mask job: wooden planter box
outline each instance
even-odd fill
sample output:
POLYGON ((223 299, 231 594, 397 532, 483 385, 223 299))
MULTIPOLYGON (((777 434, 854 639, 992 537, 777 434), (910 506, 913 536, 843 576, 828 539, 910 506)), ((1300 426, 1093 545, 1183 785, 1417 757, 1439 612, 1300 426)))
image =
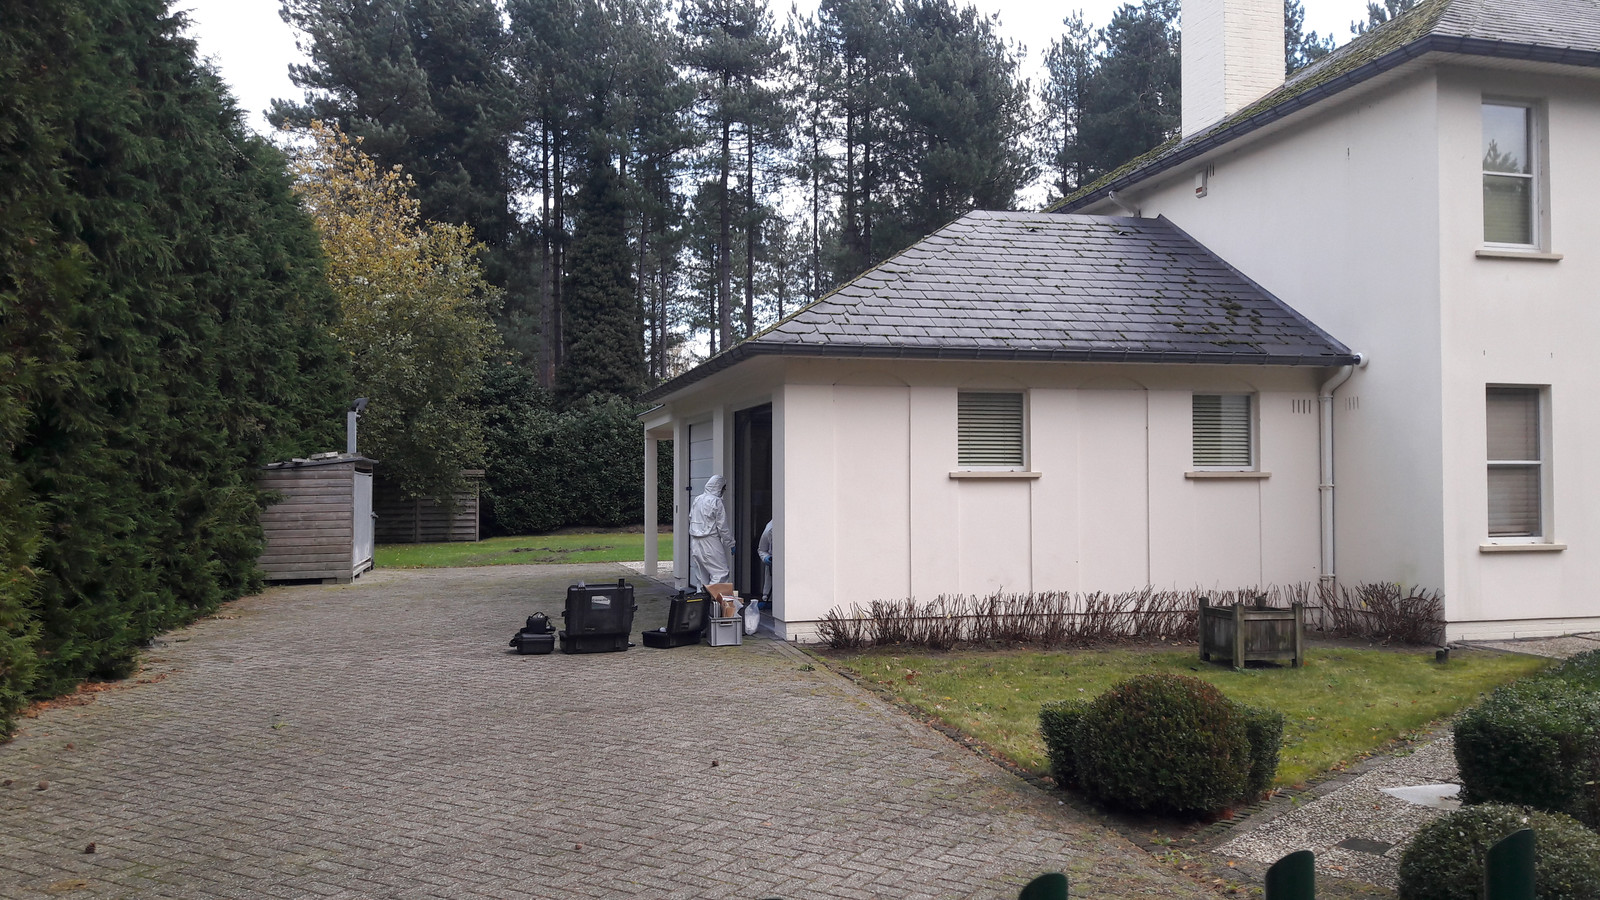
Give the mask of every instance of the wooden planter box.
POLYGON ((1303 664, 1303 644, 1304 606, 1297 602, 1288 609, 1235 603, 1230 606, 1212 606, 1207 598, 1201 598, 1198 625, 1201 658, 1210 662, 1215 654, 1219 662, 1230 662, 1234 668, 1243 668, 1247 660, 1292 660, 1292 665, 1297 667, 1303 664))

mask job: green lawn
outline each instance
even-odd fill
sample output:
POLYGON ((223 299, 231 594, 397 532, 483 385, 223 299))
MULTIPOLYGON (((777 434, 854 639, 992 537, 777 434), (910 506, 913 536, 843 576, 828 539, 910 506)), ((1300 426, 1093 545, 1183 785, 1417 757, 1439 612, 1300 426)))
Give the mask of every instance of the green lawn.
POLYGON ((1481 651, 1455 652, 1447 664, 1435 664, 1432 650, 1417 652, 1331 647, 1308 650, 1305 668, 1253 668, 1241 672, 1199 661, 1196 650, 1114 650, 1038 652, 966 651, 934 655, 878 651, 829 655, 830 659, 949 726, 967 733, 1025 769, 1047 775, 1049 766, 1036 724, 1041 703, 1071 697, 1094 697, 1114 683, 1135 674, 1151 672, 1193 675, 1208 681, 1236 700, 1283 711, 1287 719, 1277 785, 1291 785, 1353 761, 1473 703, 1483 691, 1542 669, 1547 660, 1481 651))
MULTIPOLYGON (((375 565, 379 568, 418 568, 457 567, 514 564, 544 564, 641 561, 644 557, 644 536, 640 533, 585 533, 493 538, 477 542, 379 545, 376 550, 375 565)), ((671 533, 658 536, 659 558, 664 561, 673 559, 671 533)))

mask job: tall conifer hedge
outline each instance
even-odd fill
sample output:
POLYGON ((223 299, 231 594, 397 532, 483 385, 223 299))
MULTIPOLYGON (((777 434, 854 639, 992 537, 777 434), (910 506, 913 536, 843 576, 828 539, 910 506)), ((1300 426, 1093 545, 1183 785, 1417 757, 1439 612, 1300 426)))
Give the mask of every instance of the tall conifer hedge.
POLYGON ((293 198, 281 154, 245 129, 217 76, 201 65, 165 0, 8 0, 0 37, 0 346, 0 602, 0 736, 11 731, 13 715, 28 698, 60 694, 84 678, 126 675, 138 644, 256 586, 262 498, 255 485, 256 466, 269 460, 337 446, 348 378, 329 333, 337 309, 323 279, 317 234, 293 198))

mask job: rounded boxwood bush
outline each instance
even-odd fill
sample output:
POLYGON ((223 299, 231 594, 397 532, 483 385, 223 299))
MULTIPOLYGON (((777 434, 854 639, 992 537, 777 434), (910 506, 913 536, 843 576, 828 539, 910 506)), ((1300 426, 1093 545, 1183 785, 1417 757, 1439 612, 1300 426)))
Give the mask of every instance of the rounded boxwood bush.
POLYGON ((1600 691, 1600 649, 1581 653, 1571 657, 1549 670, 1548 675, 1570 683, 1580 688, 1592 691, 1600 691))
POLYGON ((1077 725, 1076 779, 1086 792, 1103 803, 1136 811, 1152 811, 1181 814, 1203 814, 1222 809, 1246 793, 1252 762, 1245 714, 1216 688, 1192 676, 1140 675, 1116 685, 1092 701, 1077 725))
POLYGON ((1251 763, 1243 799, 1252 800, 1258 798, 1270 788, 1278 767, 1286 716, 1279 712, 1268 708, 1240 705, 1239 709, 1245 720, 1247 738, 1250 746, 1251 763))
POLYGON ((1040 712, 1040 731, 1050 763, 1052 775, 1058 785, 1063 787, 1077 782, 1077 770, 1075 760, 1079 723, 1089 706, 1089 702, 1081 699, 1072 699, 1042 705, 1040 712))
POLYGON ((1466 803, 1510 803, 1571 815, 1592 826, 1600 823, 1600 744, 1600 694, 1559 678, 1536 678, 1496 688, 1485 701, 1465 713, 1455 727, 1455 752, 1466 803))
POLYGON ((1600 837, 1570 817, 1501 803, 1466 807, 1438 819, 1421 829, 1402 855, 1399 870, 1398 896, 1403 900, 1457 900, 1482 896, 1485 858, 1490 846, 1521 828, 1533 828, 1536 842, 1535 887, 1539 900, 1595 900, 1600 897, 1600 837))

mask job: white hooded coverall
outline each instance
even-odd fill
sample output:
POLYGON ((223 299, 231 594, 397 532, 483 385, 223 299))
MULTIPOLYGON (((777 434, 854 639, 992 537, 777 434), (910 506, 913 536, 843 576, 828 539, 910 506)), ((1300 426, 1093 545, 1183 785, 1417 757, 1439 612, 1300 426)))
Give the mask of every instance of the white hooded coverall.
POLYGON ((731 581, 731 552, 734 542, 722 496, 726 480, 720 475, 713 475, 708 479, 703 493, 692 501, 689 518, 689 532, 691 540, 690 581, 697 586, 731 581))

